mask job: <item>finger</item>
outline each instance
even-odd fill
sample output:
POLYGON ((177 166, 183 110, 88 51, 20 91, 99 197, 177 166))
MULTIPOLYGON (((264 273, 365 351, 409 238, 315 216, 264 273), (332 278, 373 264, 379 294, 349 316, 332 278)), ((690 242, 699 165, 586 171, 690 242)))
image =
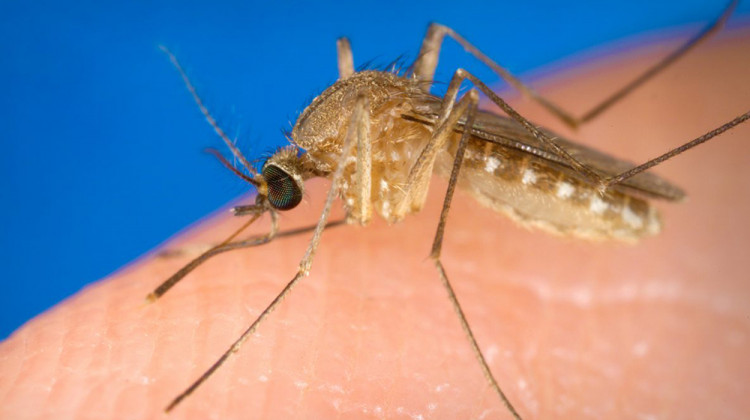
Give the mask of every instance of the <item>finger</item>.
MULTIPOLYGON (((525 418, 578 418, 631 417, 647 413, 661 418, 738 417, 750 410, 745 397, 750 326, 745 310, 750 291, 743 275, 750 228, 746 218, 750 205, 745 180, 750 179, 750 127, 742 127, 657 169, 689 191, 688 203, 662 206, 666 227, 662 235, 634 246, 586 243, 524 230, 458 192, 446 231, 444 262, 480 344, 500 384, 525 418)), ((435 181, 425 211, 391 227, 378 220, 366 228, 347 226, 326 231, 311 273, 223 369, 170 414, 170 418, 392 417, 421 415, 425 418, 504 418, 507 414, 483 377, 428 256, 446 183, 435 181)), ((190 259, 146 257, 34 319, 0 345, 0 417, 158 418, 168 402, 202 373, 274 297, 294 273, 310 238, 304 235, 276 240, 262 247, 223 254, 205 263, 155 304, 142 305, 146 294, 190 259)), ((747 40, 718 40, 704 46, 582 131, 572 136, 618 156, 642 161, 699 135, 748 109, 747 40)), ((584 109, 655 59, 645 55, 558 77, 544 92, 573 109, 584 109)), ((319 215, 327 183, 311 181, 307 203, 281 217, 283 229, 311 224, 319 215)), ((217 243, 242 221, 221 215, 179 238, 174 244, 217 243)), ((529 105, 524 113, 541 122, 542 114, 529 105)))

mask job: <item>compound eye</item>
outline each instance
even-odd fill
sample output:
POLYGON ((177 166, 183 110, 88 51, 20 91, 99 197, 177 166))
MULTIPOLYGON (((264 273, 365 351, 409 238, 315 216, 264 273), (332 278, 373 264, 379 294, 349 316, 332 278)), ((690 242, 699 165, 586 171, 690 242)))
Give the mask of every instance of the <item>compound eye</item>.
POLYGON ((279 210, 288 210, 297 206, 300 202, 302 198, 302 193, 301 189, 295 180, 286 172, 277 166, 271 164, 265 166, 261 172, 268 186, 268 200, 273 207, 279 210))

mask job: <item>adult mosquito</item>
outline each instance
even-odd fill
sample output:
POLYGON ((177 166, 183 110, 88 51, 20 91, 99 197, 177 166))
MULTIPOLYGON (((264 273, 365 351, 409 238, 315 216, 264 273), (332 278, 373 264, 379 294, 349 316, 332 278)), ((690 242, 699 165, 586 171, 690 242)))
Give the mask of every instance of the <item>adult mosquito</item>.
POLYGON ((506 215, 521 224, 554 233, 587 239, 632 241, 660 232, 661 222, 649 199, 682 200, 685 192, 647 170, 750 119, 749 111, 705 134, 638 166, 563 138, 530 122, 474 75, 462 69, 456 70, 443 97, 429 94, 443 41, 448 35, 509 83, 573 129, 590 121, 722 28, 738 3, 733 0, 715 21, 651 68, 580 117, 576 117, 534 91, 450 28, 436 23, 429 26, 416 62, 405 72, 375 71, 355 71, 350 43, 345 37, 337 41, 339 80, 319 95, 300 115, 291 132, 291 145, 278 150, 257 171, 223 131, 204 104, 174 54, 163 48, 182 77, 197 106, 243 168, 238 169, 217 151, 211 151, 227 168, 258 190, 254 204, 234 207, 234 215, 250 217, 244 225, 225 240, 191 261, 148 295, 147 300, 156 301, 197 266, 221 252, 265 244, 282 235, 311 232, 311 239, 296 274, 256 319, 211 367, 167 406, 169 412, 207 380, 237 350, 303 277, 309 273, 323 232, 335 222, 328 221, 334 199, 342 199, 348 224, 367 225, 375 213, 392 224, 423 209, 433 173, 450 179, 430 254, 472 349, 490 386, 516 420, 522 418, 495 378, 463 312, 440 258, 447 218, 456 187, 460 187, 480 203, 506 215), (322 176, 332 181, 316 226, 288 233, 278 233, 278 213, 295 208, 302 200, 305 180, 322 176), (267 212, 271 218, 271 229, 266 235, 236 241, 241 232, 267 212), (504 112, 504 116, 478 109, 480 91, 504 112), (474 87, 459 98, 459 90, 467 81, 474 87))

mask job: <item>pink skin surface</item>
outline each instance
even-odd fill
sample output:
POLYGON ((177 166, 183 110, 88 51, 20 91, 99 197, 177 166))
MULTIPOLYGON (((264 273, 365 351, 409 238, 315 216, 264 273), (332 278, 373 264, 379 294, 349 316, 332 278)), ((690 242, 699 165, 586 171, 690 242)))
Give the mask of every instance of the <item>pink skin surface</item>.
MULTIPOLYGON (((443 261, 468 318, 498 380, 523 418, 579 418, 742 419, 750 414, 750 281, 747 274, 750 240, 750 123, 659 167, 656 171, 688 190, 688 202, 660 205, 665 223, 663 234, 634 245, 593 243, 528 231, 457 193, 447 229, 443 261)), ((215 376, 169 415, 172 419, 381 418, 510 418, 482 375, 428 256, 446 183, 434 182, 426 210, 393 227, 377 220, 367 228, 344 226, 326 231, 310 274, 215 376)), ((162 409, 211 364, 292 277, 309 239, 307 234, 278 240, 266 246, 223 254, 205 263, 156 303, 144 305, 144 296, 192 257, 145 257, 28 322, 0 345, 0 419, 124 419, 167 418, 162 409)), ((560 132, 630 160, 643 161, 695 137, 746 111, 750 105, 750 34, 727 34, 710 42, 578 133, 560 132)), ((658 47, 569 71, 536 85, 556 102, 580 113, 651 62, 666 49, 658 47)), ((218 242, 243 222, 223 212, 171 241, 170 248, 218 242)), ((315 222, 329 183, 309 182, 306 201, 281 217, 282 230, 315 222)), ((538 122, 560 128, 536 106, 515 98, 520 110, 538 122)), ((254 228, 259 233, 268 227, 267 217, 254 228)), ((343 214, 337 205, 333 218, 343 214)))

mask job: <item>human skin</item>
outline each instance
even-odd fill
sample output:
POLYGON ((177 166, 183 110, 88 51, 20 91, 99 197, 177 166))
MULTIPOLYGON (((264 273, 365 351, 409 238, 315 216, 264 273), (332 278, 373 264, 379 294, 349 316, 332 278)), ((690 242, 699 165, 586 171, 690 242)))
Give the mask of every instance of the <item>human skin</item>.
MULTIPOLYGON (((499 383, 524 418, 746 418, 749 412, 750 288, 745 264, 750 244, 750 193, 750 122, 659 167, 656 171, 686 189, 690 198, 682 204, 659 204, 665 224, 663 233, 634 245, 586 242, 523 229, 458 192, 448 222, 443 261, 469 321, 499 383)), ((369 227, 343 226, 325 232, 310 273, 219 372, 169 414, 169 418, 273 419, 278 418, 510 418, 484 377, 428 257, 446 184, 435 179, 424 211, 392 227, 376 218, 369 227)), ((31 320, 0 345, 0 418, 97 418, 120 419, 167 418, 162 409, 213 363, 293 276, 311 235, 282 238, 261 247, 225 253, 206 262, 155 303, 144 304, 146 294, 190 260, 193 247, 220 241, 244 221, 222 212, 167 243, 167 249, 188 251, 168 258, 151 253, 31 320)), ((574 133, 563 129, 535 105, 516 99, 511 102, 532 119, 614 155, 644 161, 720 125, 750 108, 750 34, 745 30, 710 41, 597 120, 574 133)), ((579 114, 665 52, 661 46, 560 73, 536 86, 554 101, 579 114)), ((316 221, 329 183, 311 181, 301 206, 281 216, 282 231, 316 221)), ((257 234, 269 228, 266 217, 253 229, 257 234)), ((337 205, 332 220, 343 215, 337 205)))

